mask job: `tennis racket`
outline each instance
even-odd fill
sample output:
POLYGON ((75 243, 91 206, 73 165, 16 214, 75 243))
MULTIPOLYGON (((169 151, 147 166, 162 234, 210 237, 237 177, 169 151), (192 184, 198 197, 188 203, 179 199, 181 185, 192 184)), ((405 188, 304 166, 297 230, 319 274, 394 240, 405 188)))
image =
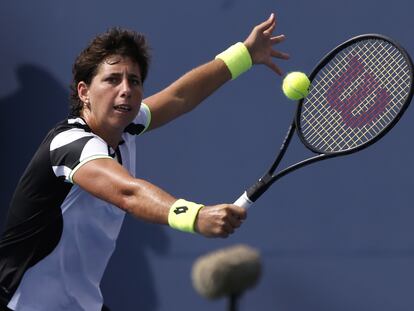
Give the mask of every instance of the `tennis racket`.
POLYGON ((374 34, 368 34, 355 37, 341 44, 326 55, 314 69, 309 76, 311 82, 308 95, 303 99, 299 101, 294 119, 288 130, 279 152, 272 166, 256 183, 246 190, 234 204, 246 208, 250 206, 275 182, 282 177, 302 167, 322 160, 352 153, 362 150, 380 139, 398 122, 410 103, 413 93, 413 66, 410 56, 401 46, 391 39, 382 35, 374 34), (312 156, 275 173, 287 149, 295 131, 304 145, 316 155, 312 156))

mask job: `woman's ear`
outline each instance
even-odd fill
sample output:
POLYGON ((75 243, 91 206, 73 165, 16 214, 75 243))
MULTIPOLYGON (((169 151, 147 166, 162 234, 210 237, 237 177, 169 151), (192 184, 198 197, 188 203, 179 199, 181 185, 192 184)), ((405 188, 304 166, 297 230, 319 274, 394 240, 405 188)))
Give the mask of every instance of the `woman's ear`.
POLYGON ((78 95, 81 101, 88 106, 89 106, 89 90, 88 85, 84 82, 82 81, 78 83, 77 87, 78 95))

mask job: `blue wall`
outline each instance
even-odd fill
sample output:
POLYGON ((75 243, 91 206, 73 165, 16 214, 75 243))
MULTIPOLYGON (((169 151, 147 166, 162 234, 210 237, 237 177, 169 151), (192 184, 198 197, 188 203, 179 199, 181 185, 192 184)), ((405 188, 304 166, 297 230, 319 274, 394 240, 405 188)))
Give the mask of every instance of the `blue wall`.
MULTIPOLYGON (((398 125, 381 141, 361 153, 316 164, 285 177, 250 210, 248 222, 228 240, 212 240, 182 233, 127 217, 114 255, 107 270, 102 286, 107 303, 115 310, 225 310, 225 300, 206 301, 193 290, 190 277, 192 264, 198 256, 228 245, 245 243, 257 248, 263 256, 264 274, 258 286, 242 297, 240 310, 330 311, 369 310, 414 310, 414 215, 412 181, 414 147, 411 138, 414 127, 414 110, 411 106, 398 125)), ((19 176, 48 129, 66 115, 68 90, 73 59, 93 36, 112 26, 133 28, 147 34, 153 50, 153 62, 145 88, 146 95, 156 92, 193 67, 209 60, 229 45, 245 38, 254 25, 276 12, 279 20, 278 33, 285 33, 289 39, 279 48, 291 54, 291 61, 280 63, 285 71, 298 70, 309 72, 323 55, 345 39, 362 33, 377 32, 393 37, 414 55, 412 0, 396 0, 388 2, 369 0, 258 1, 234 0, 192 1, 188 0, 139 2, 130 0, 108 1, 17 1, 0 2, 0 65, 2 69, 0 89, 2 147, 1 158, 2 183, 0 213, 2 219, 19 176)), ((232 201, 266 169, 284 136, 295 108, 280 92, 281 79, 264 67, 256 68, 222 88, 193 113, 138 139, 138 174, 177 196, 209 204, 232 201)), ((292 159, 300 159, 304 151, 299 146, 288 151, 292 159)))

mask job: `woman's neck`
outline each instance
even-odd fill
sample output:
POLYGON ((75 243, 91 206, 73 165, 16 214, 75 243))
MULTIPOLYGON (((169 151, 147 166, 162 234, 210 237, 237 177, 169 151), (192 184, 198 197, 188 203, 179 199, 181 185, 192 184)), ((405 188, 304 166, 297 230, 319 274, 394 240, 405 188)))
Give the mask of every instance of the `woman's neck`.
POLYGON ((112 147, 115 151, 118 146, 120 141, 122 140, 122 135, 123 131, 112 128, 109 128, 109 127, 102 124, 97 123, 91 116, 91 115, 87 113, 82 113, 81 116, 93 133, 97 135, 101 138, 111 147, 112 147))

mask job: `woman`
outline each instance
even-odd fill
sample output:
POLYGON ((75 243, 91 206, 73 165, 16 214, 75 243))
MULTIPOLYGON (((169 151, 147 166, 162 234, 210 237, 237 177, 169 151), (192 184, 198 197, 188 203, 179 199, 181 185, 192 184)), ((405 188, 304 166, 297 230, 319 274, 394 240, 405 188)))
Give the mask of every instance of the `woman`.
POLYGON ((274 50, 272 46, 284 40, 284 35, 272 37, 276 17, 272 14, 267 21, 255 27, 244 43, 237 43, 211 61, 191 71, 160 92, 143 100, 143 83, 147 74, 149 58, 145 38, 137 33, 116 28, 96 37, 78 57, 74 63, 70 117, 60 123, 50 131, 31 160, 13 195, 4 233, 0 241, 0 304, 4 310, 102 310, 103 304, 99 284, 114 247, 125 213, 129 213, 141 219, 209 237, 226 237, 239 227, 246 216, 246 210, 231 204, 207 206, 176 198, 149 182, 135 177, 135 136, 163 125, 196 107, 204 99, 226 82, 250 68, 252 64, 264 64, 280 75, 282 70, 272 61, 273 57, 287 59, 289 55, 274 50))

